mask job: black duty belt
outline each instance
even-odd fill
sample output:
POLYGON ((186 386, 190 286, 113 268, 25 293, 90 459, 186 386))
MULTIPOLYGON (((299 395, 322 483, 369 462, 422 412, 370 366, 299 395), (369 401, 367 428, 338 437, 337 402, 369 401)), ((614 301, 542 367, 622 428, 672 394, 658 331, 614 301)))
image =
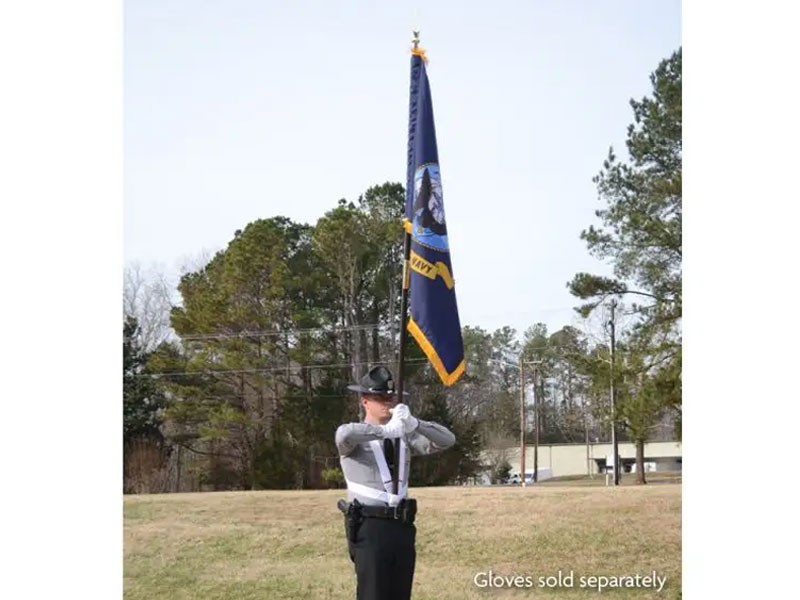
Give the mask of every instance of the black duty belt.
POLYGON ((398 520, 404 523, 413 524, 417 510, 417 504, 416 499, 407 499, 402 500, 397 507, 364 505, 355 500, 351 503, 347 503, 343 501, 339 501, 338 507, 346 514, 350 514, 359 515, 366 518, 377 518, 394 520, 398 520))

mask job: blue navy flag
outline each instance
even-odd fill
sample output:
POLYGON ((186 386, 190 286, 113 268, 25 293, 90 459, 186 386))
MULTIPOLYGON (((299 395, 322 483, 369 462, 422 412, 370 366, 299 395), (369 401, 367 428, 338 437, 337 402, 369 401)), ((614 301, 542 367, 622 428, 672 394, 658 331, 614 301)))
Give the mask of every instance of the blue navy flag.
POLYGON ((406 229, 411 235, 411 247, 409 265, 409 281, 410 316, 407 328, 425 353, 445 385, 453 385, 465 371, 464 351, 456 299, 444 208, 431 96, 424 58, 424 51, 414 49, 412 53, 409 114, 408 165, 406 192, 406 229))

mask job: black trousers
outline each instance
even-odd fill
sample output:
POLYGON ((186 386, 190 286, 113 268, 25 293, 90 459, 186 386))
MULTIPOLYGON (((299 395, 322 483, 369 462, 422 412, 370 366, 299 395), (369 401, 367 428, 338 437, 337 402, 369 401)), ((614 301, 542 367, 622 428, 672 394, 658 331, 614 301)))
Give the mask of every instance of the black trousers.
POLYGON ((357 600, 410 600, 415 566, 415 543, 416 529, 413 524, 405 524, 396 520, 369 517, 363 519, 358 529, 355 542, 348 540, 349 556, 354 563, 357 580, 357 600))

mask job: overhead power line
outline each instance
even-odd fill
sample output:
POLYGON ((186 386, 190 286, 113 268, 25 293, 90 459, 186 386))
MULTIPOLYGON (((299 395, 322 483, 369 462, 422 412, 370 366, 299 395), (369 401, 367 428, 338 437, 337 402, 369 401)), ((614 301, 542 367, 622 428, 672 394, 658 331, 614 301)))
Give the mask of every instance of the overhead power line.
MULTIPOLYGON (((224 369, 214 370, 210 369, 199 371, 180 372, 148 373, 141 373, 134 375, 137 377, 187 377, 205 375, 221 375, 242 374, 265 373, 285 373, 288 371, 297 371, 317 369, 347 368, 347 367, 390 362, 394 361, 363 361, 357 362, 330 364, 300 365, 292 365, 281 367, 244 369, 224 369)), ((418 358, 416 359, 407 359, 406 362, 412 362, 417 363, 427 361, 427 358, 418 358)))
MULTIPOLYGON (((360 324, 362 325, 344 326, 331 326, 311 328, 304 328, 284 330, 258 330, 244 331, 232 333, 214 333, 181 335, 175 334, 180 341, 195 341, 225 339, 264 338, 313 333, 334 333, 350 331, 370 330, 378 328, 388 328, 390 325, 378 324, 360 324)), ((129 336, 125 336, 125 340, 134 339, 129 336)))
POLYGON ((181 340, 188 341, 213 340, 218 339, 257 338, 280 337, 290 335, 296 335, 306 333, 334 333, 350 331, 370 330, 383 327, 388 327, 388 325, 374 324, 359 325, 339 327, 323 327, 285 330, 271 331, 245 331, 228 334, 202 334, 179 336, 181 340))

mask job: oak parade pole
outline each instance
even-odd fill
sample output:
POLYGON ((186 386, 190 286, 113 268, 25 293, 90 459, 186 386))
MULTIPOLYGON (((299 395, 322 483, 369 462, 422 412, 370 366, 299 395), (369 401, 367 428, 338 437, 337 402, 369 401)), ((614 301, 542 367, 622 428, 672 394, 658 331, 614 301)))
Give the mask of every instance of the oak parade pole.
MULTIPOLYGON (((396 389, 398 398, 398 402, 403 402, 404 380, 404 369, 405 349, 407 337, 407 329, 406 324, 408 308, 408 300, 410 276, 409 267, 410 247, 411 235, 405 230, 404 238, 403 285, 401 299, 401 322, 399 346, 399 352, 398 377, 396 389)), ((395 445, 395 468, 392 476, 393 494, 398 494, 398 481, 399 465, 397 461, 400 455, 400 438, 396 438, 394 443, 395 445)))
MULTIPOLYGON (((398 374, 396 387, 398 402, 402 402, 404 389, 405 352, 407 337, 407 326, 408 300, 410 284, 410 274, 409 265, 411 242, 411 236, 410 227, 404 225, 404 239, 401 308, 400 312, 401 322, 399 341, 398 374)), ((392 484, 393 494, 398 494, 398 481, 400 449, 400 438, 396 438, 394 444, 395 467, 392 477, 392 484)), ((412 40, 413 46, 412 52, 417 51, 419 47, 419 31, 414 31, 412 40)), ((409 164, 409 169, 413 169, 413 164, 409 164)), ((411 192, 406 190, 407 194, 411 192)))
MULTIPOLYGON (((398 402, 403 402, 404 382, 404 371, 405 349, 407 337, 407 329, 406 324, 408 308, 408 300, 410 277, 409 266, 410 248, 411 236, 407 229, 404 233, 403 285, 401 299, 401 322, 399 346, 399 351, 398 378, 396 387, 398 402)), ((396 438, 394 444, 395 468, 392 475, 393 494, 398 494, 398 481, 400 449, 400 438, 396 438)))

